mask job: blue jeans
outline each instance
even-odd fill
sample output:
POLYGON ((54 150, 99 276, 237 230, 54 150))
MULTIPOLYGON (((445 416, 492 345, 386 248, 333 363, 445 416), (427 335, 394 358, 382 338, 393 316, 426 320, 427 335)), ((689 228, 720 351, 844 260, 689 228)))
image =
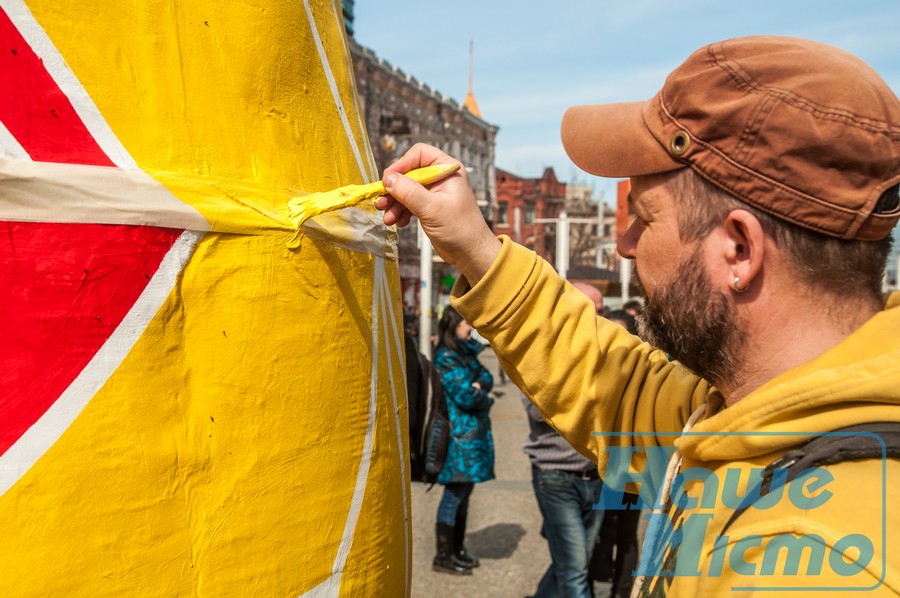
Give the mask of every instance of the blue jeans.
POLYGON ((557 470, 543 470, 533 467, 533 485, 538 504, 544 520, 542 531, 548 542, 551 559, 551 563, 539 584, 533 598, 588 598, 592 595, 588 569, 591 556, 603 518, 603 511, 593 509, 593 505, 598 501, 602 482, 598 479, 583 479, 580 474, 557 470))
POLYGON ((474 483, 469 482, 447 483, 437 511, 437 523, 454 526, 460 517, 465 517, 468 509, 469 498, 474 488, 474 483))

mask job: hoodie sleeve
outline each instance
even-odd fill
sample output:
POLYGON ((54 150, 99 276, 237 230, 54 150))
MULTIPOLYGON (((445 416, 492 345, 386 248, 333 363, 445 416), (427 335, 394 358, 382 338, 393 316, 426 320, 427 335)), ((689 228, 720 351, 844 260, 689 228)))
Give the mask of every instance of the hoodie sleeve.
POLYGON ((503 235, 501 252, 489 271, 473 288, 462 276, 453 288, 451 303, 491 344, 510 377, 537 407, 543 417, 581 453, 597 461, 601 472, 606 468, 606 445, 671 445, 694 409, 704 402, 712 389, 711 385, 617 325, 595 315, 594 304, 561 278, 546 261, 503 235), (656 433, 632 437, 597 435, 593 433, 656 433))

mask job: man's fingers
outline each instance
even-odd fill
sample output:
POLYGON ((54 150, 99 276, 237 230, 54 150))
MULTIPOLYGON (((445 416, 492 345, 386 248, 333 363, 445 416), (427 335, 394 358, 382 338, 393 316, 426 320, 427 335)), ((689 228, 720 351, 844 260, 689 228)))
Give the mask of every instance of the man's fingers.
POLYGON ((401 203, 394 201, 385 209, 384 218, 384 223, 389 226, 395 224, 396 224, 402 227, 409 223, 409 212, 401 203), (406 218, 406 223, 403 223, 404 215, 406 218))
POLYGON ((374 205, 378 210, 385 211, 391 206, 393 201, 391 197, 387 195, 382 195, 375 200, 374 205))
POLYGON ((390 195, 413 213, 413 215, 418 215, 426 200, 427 191, 422 185, 403 175, 396 173, 388 173, 383 180, 383 184, 390 195))
POLYGON ((409 225, 412 215, 408 210, 405 210, 396 223, 398 227, 404 227, 409 225))
POLYGON ((396 161, 387 168, 386 172, 406 173, 414 169, 432 165, 441 160, 446 161, 453 161, 450 157, 436 148, 423 143, 417 143, 396 161))

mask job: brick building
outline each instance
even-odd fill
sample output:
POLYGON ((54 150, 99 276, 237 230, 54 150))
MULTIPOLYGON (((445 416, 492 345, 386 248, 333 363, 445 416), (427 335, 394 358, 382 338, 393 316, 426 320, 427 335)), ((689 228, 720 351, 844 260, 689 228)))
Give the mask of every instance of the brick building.
POLYGON ((553 264, 555 256, 555 226, 539 221, 558 217, 561 210, 565 208, 566 184, 559 181, 552 168, 546 168, 540 178, 526 178, 498 168, 496 176, 497 200, 497 209, 494 221, 494 231, 498 234, 505 234, 521 244, 533 250, 553 264))
POLYGON ((615 212, 604 203, 602 197, 595 201, 591 186, 581 185, 571 185, 558 181, 553 168, 546 168, 540 178, 525 178, 497 168, 497 209, 494 229, 497 234, 505 234, 522 244, 534 250, 552 264, 556 264, 556 240, 557 222, 562 211, 566 212, 569 222, 569 266, 582 266, 607 269, 617 269, 617 261, 610 258, 610 248, 614 246, 615 222, 615 212))

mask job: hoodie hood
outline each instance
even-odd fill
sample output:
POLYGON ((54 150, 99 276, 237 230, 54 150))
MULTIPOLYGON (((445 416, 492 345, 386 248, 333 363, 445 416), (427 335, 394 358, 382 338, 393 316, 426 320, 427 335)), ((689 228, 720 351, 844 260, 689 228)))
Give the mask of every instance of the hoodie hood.
POLYGON ((900 421, 900 291, 890 296, 886 307, 840 343, 822 355, 775 378, 731 406, 720 410, 697 424, 693 430, 697 435, 686 435, 676 442, 679 452, 687 459, 706 461, 746 459, 783 451, 816 435, 852 425, 878 421, 900 421), (792 431, 807 435, 792 435, 792 431))

